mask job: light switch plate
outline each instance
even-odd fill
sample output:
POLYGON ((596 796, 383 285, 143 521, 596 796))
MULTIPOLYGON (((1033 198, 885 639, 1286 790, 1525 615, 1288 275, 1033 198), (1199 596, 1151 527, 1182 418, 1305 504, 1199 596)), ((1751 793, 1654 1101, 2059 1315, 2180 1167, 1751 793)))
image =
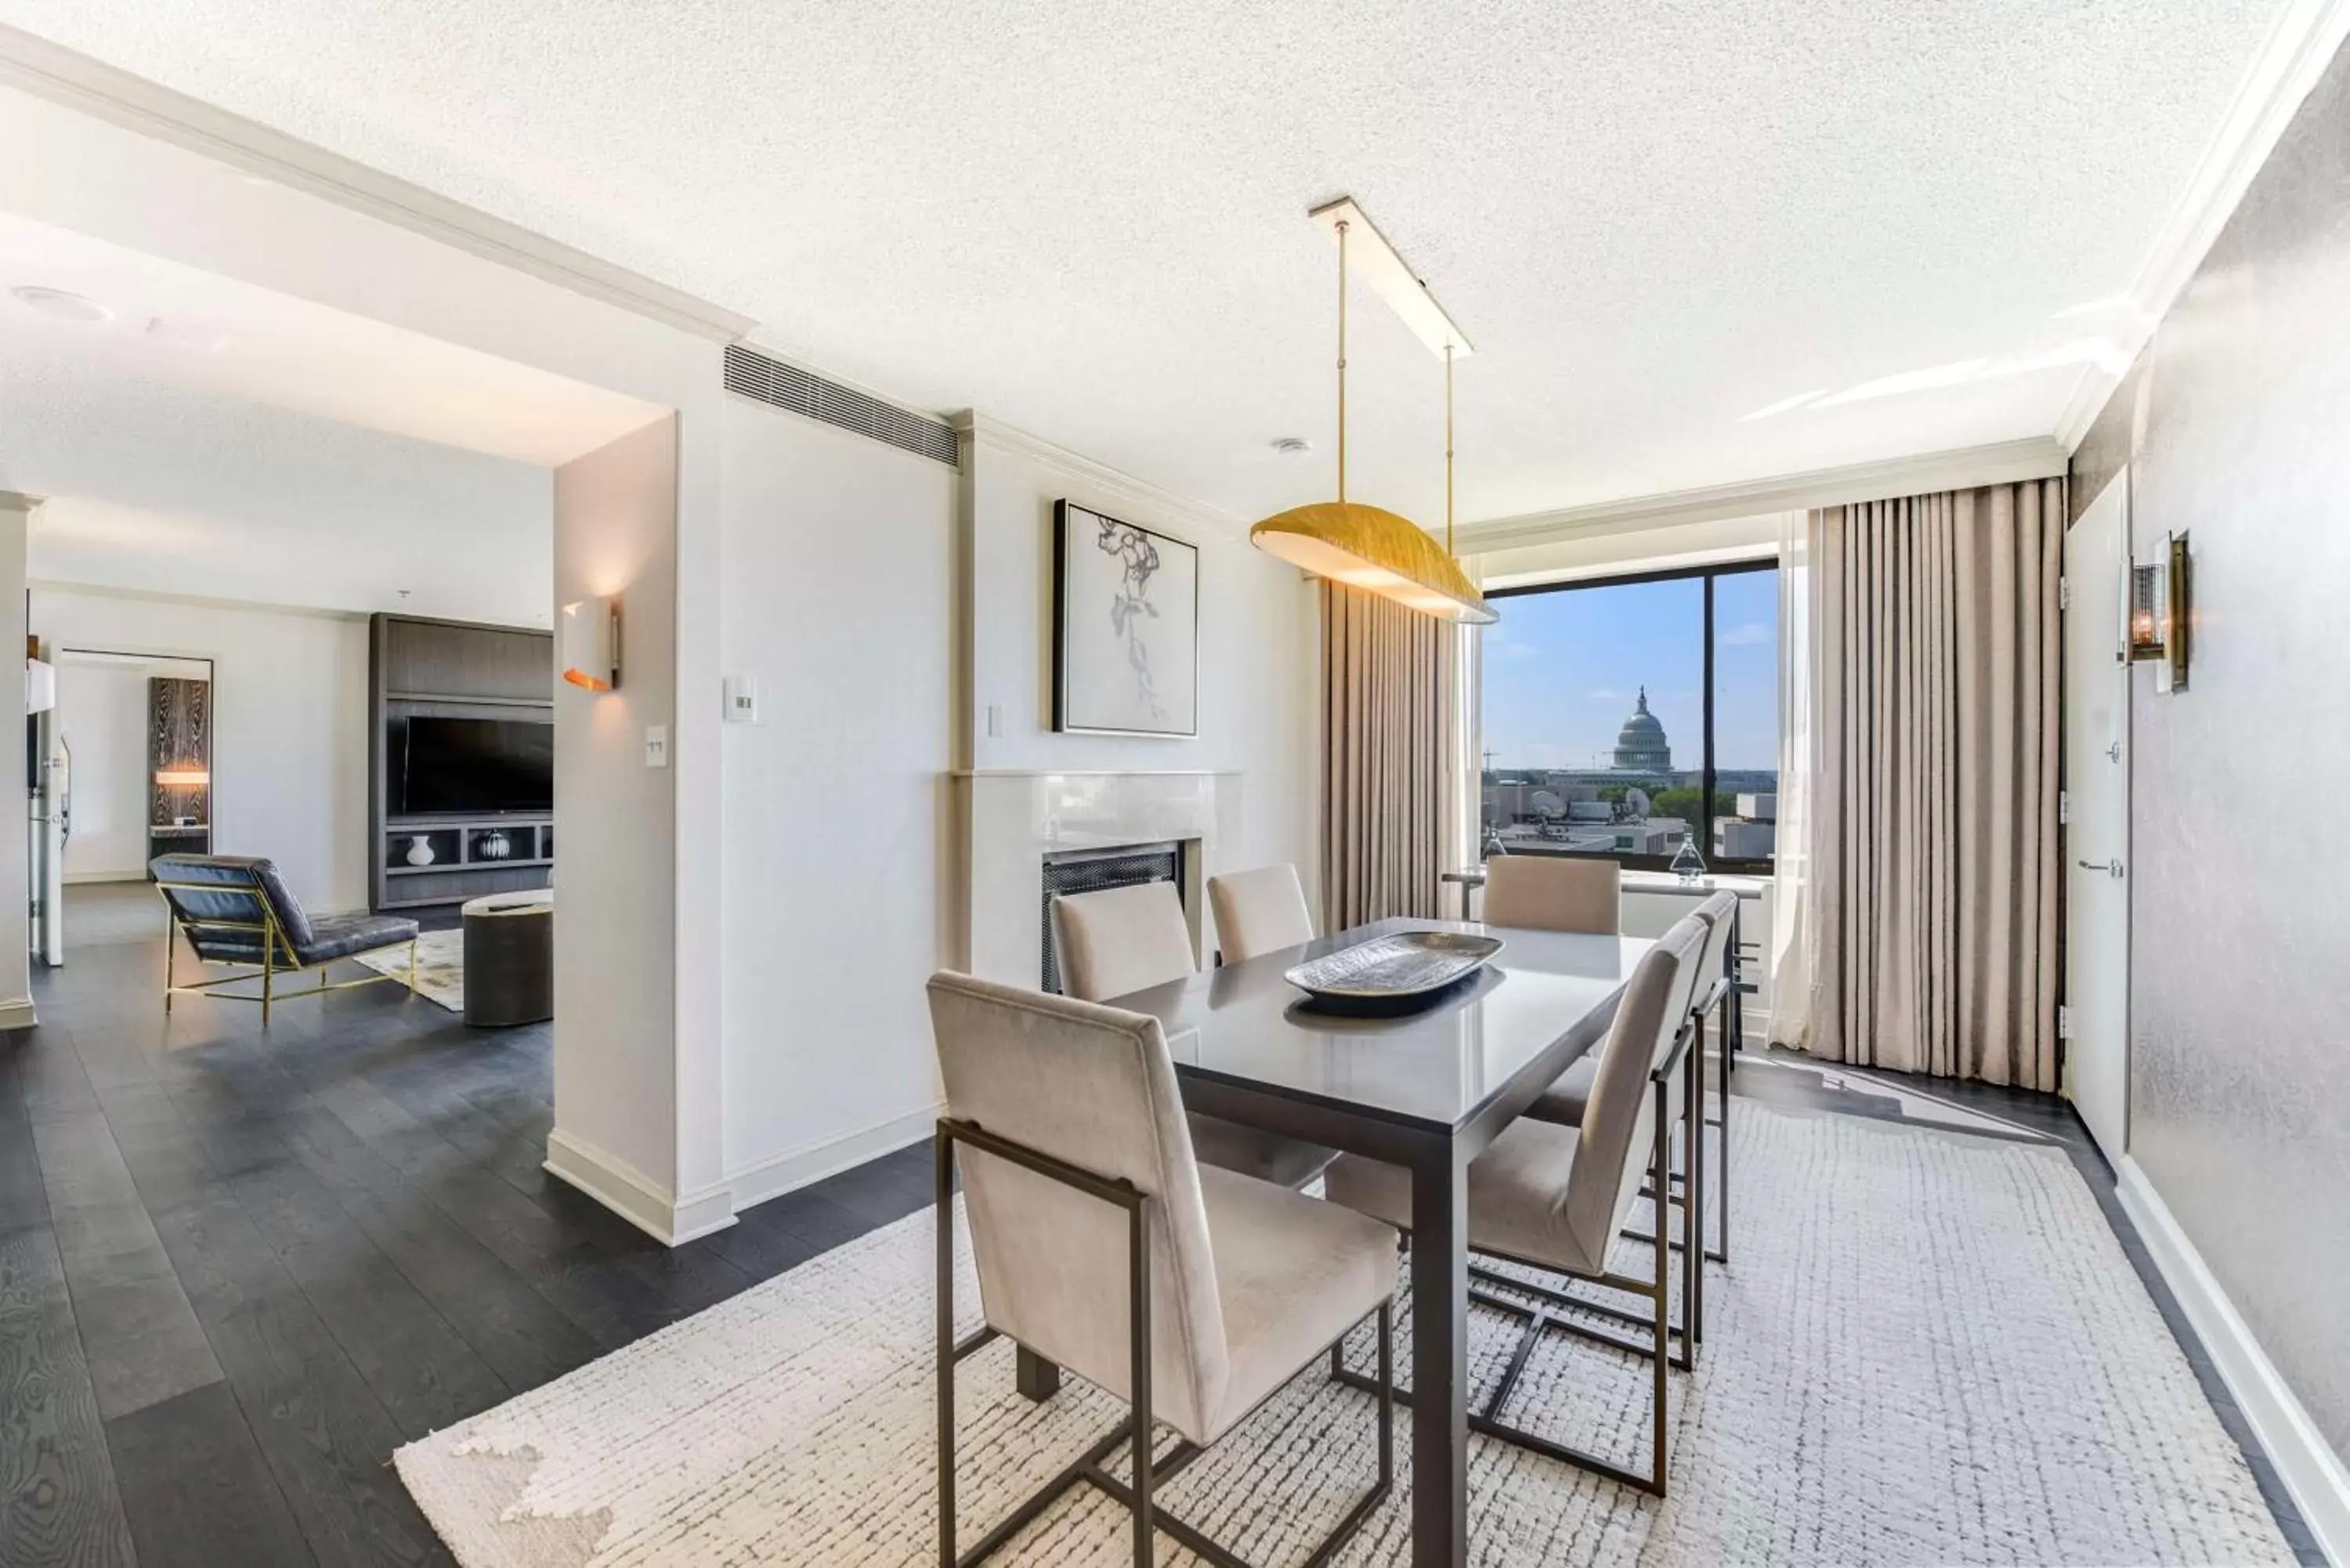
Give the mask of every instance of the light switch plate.
POLYGON ((668 734, 666 725, 649 725, 645 731, 644 752, 645 765, 649 768, 665 768, 668 764, 668 734))
POLYGON ((985 711, 986 732, 989 738, 1000 738, 1003 734, 1003 708, 1001 704, 988 704, 985 711))
POLYGON ((759 683, 755 676, 725 676, 723 682, 725 722, 756 724, 761 722, 759 683))

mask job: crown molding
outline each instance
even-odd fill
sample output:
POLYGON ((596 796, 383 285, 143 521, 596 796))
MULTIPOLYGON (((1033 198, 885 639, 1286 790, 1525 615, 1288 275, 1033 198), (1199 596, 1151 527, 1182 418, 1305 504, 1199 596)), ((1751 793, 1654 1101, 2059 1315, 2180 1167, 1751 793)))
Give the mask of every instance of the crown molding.
MULTIPOLYGON (((365 622, 376 612, 207 596, 36 577, 27 580, 26 591, 170 605, 214 611, 263 614, 332 620, 365 622)), ((547 628, 533 627, 515 629, 546 632, 547 628)))
POLYGON ((140 134, 162 140, 704 338, 724 342, 742 337, 756 325, 753 319, 414 184, 11 26, 0 26, 0 82, 140 134))
POLYGON ((1232 537, 1245 538, 1248 523, 1236 514, 1186 497, 1001 421, 966 409, 946 416, 963 451, 965 473, 972 472, 971 456, 981 446, 1020 455, 1096 489, 1161 514, 1232 537))
MULTIPOLYGON (((2293 0, 2269 36, 2124 297, 2135 307, 2116 337, 2125 362, 2134 362, 2203 261, 2308 95, 2350 36, 2350 0, 2293 0)), ((2055 437, 2068 453, 2078 447, 2121 381, 2085 364, 2056 426, 2055 437)))
POLYGON ((1459 554, 1471 556, 1600 535, 2056 476, 2065 473, 2070 455, 2053 438, 2045 436, 1548 511, 1471 524, 1458 529, 1459 554))
POLYGON ((46 498, 41 496, 5 490, 0 490, 0 510, 13 511, 27 514, 41 505, 46 498))

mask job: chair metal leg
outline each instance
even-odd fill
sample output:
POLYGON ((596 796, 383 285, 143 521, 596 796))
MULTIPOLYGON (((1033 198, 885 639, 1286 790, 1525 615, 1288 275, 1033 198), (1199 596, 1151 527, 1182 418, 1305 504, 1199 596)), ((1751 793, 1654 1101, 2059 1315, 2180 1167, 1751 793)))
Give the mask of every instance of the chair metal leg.
POLYGON ((1132 1497, 1130 1504, 1133 1520, 1133 1558, 1135 1568, 1153 1568, 1153 1481, 1150 1318, 1150 1279, 1147 1207, 1138 1204, 1129 1210, 1129 1289, 1132 1497))
POLYGON ((263 981, 263 992, 261 1000, 261 1022, 265 1030, 269 1025, 273 1008, 275 963, 272 944, 265 938, 263 981))
POLYGON ((166 988, 164 995, 164 1010, 168 1017, 172 1010, 176 982, 176 954, 179 940, 178 923, 175 918, 167 922, 166 963, 166 988))
POLYGON ((938 1362, 937 1450, 940 1523, 939 1568, 957 1568, 954 1450, 954 1368, 955 1359, 953 1284, 954 1247, 951 1200, 954 1150, 951 1137, 942 1127, 934 1134, 936 1262, 936 1330, 938 1362))
MULTIPOLYGON (((1669 1258, 1661 1196, 1653 1228, 1655 1238, 1653 1250, 1654 1317, 1652 1466, 1651 1490, 1659 1497, 1666 1496, 1669 1379, 1669 1258)), ((1660 1082, 1657 1086, 1655 1166, 1656 1187, 1660 1195, 1669 1191, 1669 1131, 1667 1118, 1669 1086, 1660 1082)))

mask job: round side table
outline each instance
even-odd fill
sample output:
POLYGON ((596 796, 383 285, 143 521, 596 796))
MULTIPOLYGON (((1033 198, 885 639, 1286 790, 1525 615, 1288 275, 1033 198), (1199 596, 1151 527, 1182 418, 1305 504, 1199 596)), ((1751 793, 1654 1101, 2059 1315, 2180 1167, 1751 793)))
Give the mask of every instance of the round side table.
POLYGON ((553 1015, 553 895, 551 889, 487 896, 466 902, 462 908, 463 937, 463 1019, 467 1025, 485 1027, 506 1027, 545 1021, 553 1015))

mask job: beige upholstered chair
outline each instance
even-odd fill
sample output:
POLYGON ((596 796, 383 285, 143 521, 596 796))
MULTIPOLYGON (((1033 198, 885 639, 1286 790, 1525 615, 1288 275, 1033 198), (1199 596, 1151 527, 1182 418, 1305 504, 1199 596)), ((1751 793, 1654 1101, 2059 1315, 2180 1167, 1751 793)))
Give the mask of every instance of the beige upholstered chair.
POLYGON ((1579 857, 1529 855, 1496 856, 1486 861, 1486 880, 1482 914, 1487 924, 1567 932, 1616 933, 1620 929, 1620 866, 1613 860, 1579 857))
MULTIPOLYGON (((1652 1463, 1648 1475, 1505 1425, 1497 1417, 1513 1387, 1524 1356, 1513 1355, 1483 1407, 1470 1415, 1471 1427, 1662 1496, 1667 1485, 1666 1428, 1669 1346, 1669 1257, 1664 1224, 1654 1227, 1651 1277, 1636 1280, 1609 1271, 1608 1258, 1647 1177, 1663 1192, 1669 1179, 1669 1131, 1686 1108, 1682 1060, 1689 1040, 1689 1001, 1707 931, 1693 916, 1678 922, 1642 959, 1631 976, 1599 1056, 1585 1124, 1576 1129, 1524 1118, 1513 1124, 1469 1167, 1467 1200, 1470 1248, 1645 1297, 1652 1343, 1637 1345, 1562 1312, 1588 1313, 1589 1303, 1512 1282, 1511 1289, 1546 1306, 1471 1289, 1472 1300, 1524 1317, 1529 1337, 1555 1327, 1648 1355, 1654 1366, 1652 1463)), ((1330 1199, 1408 1229, 1411 1209, 1409 1175, 1397 1167, 1348 1155, 1333 1165, 1326 1180, 1330 1199)))
MULTIPOLYGON (((1158 882, 1055 898, 1050 909, 1064 992, 1084 1001, 1105 1001, 1196 973, 1189 926, 1173 884, 1158 882)), ((1310 1181, 1336 1158, 1336 1151, 1213 1117, 1193 1115, 1191 1132, 1199 1160, 1295 1189, 1310 1181)))
POLYGON ((1257 955, 1310 942, 1315 932, 1300 879, 1294 866, 1285 863, 1209 878, 1207 886, 1221 951, 1226 962, 1239 962, 1257 955))
POLYGON ((1399 1237, 1392 1228, 1357 1212, 1196 1162, 1168 1048, 1156 1018, 941 972, 927 988, 948 1106, 938 1137, 941 1562, 972 1563, 989 1554, 1079 1480, 1092 1480, 1133 1508, 1137 1563, 1151 1562, 1153 1526, 1205 1556, 1218 1550, 1187 1524, 1154 1509, 1152 1486, 1222 1435, 1367 1316, 1378 1315, 1382 1377, 1379 1480, 1331 1538, 1342 1542, 1386 1493, 1392 1477, 1391 1317, 1399 1237), (1075 1468, 956 1557, 953 1364, 998 1334, 1130 1403, 1131 1414, 1075 1468), (986 1329, 972 1341, 954 1343, 951 1172, 958 1157, 986 1329), (1131 1441, 1139 1462, 1130 1489, 1101 1469, 1109 1453, 1131 1441), (1147 1459, 1153 1419, 1173 1426, 1185 1442, 1154 1465, 1147 1459))

